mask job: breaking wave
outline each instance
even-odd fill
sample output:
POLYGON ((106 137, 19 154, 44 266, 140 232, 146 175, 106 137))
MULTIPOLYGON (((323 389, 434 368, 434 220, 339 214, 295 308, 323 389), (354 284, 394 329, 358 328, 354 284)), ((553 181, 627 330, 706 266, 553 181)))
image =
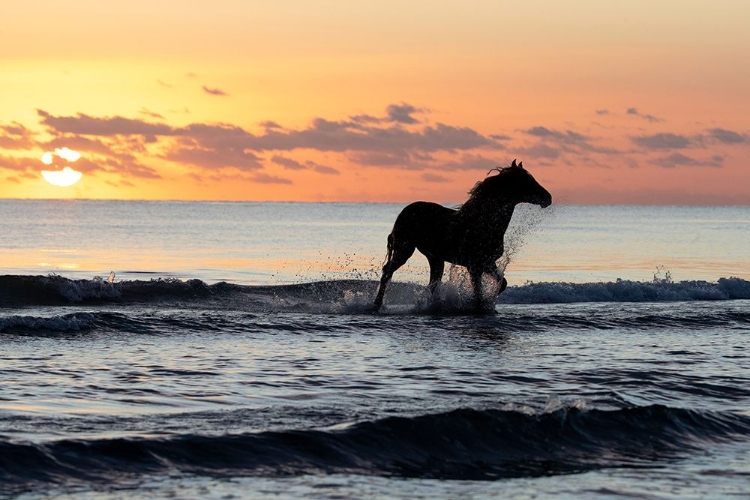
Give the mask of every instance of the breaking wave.
POLYGON ((17 490, 38 483, 74 484, 78 482, 105 481, 111 484, 135 475, 165 471, 195 474, 276 476, 345 473, 399 477, 487 480, 514 477, 532 477, 574 473, 610 467, 648 467, 661 460, 685 457, 718 443, 745 441, 750 437, 750 417, 732 413, 707 412, 653 405, 615 410, 582 410, 574 407, 538 414, 509 410, 460 409, 444 413, 391 418, 340 425, 324 429, 298 429, 212 436, 190 434, 108 439, 67 439, 38 444, 0 438, 0 482, 17 490))
MULTIPOLYGON (((208 284, 200 280, 161 279, 124 281, 113 283, 97 280, 70 279, 56 275, 42 276, 0 275, 0 307, 11 307, 98 304, 143 304, 165 302, 219 301, 231 305, 233 300, 242 305, 268 306, 272 309, 291 310, 315 310, 314 304, 341 304, 345 309, 356 310, 356 306, 369 306, 377 288, 377 282, 366 280, 339 280, 287 285, 263 286, 237 285, 224 282, 208 284)), ((645 282, 618 280, 614 282, 582 283, 547 282, 510 286, 498 299, 498 303, 527 304, 590 302, 647 302, 710 301, 750 299, 750 281, 735 277, 720 278, 717 282, 697 281, 669 282, 665 281, 645 282)), ((408 283, 393 283, 386 294, 386 303, 412 307, 429 301, 425 286, 408 283)), ((472 305, 469 297, 451 283, 444 283, 441 289, 443 304, 447 310, 452 306, 459 310, 463 305, 472 305)), ((327 307, 324 312, 337 312, 327 307)))

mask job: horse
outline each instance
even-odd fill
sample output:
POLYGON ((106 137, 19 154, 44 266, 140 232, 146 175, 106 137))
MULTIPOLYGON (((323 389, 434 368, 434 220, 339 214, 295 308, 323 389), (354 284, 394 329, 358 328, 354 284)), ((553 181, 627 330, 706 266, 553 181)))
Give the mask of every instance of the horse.
POLYGON ((486 273, 492 275, 499 284, 499 294, 506 288, 507 282, 498 269, 496 262, 504 253, 504 235, 508 227, 516 205, 520 203, 531 203, 545 208, 552 204, 551 194, 535 180, 522 164, 514 160, 510 166, 489 171, 485 179, 477 183, 469 192, 469 199, 455 210, 436 203, 420 201, 409 204, 399 214, 387 239, 387 255, 377 293, 372 309, 375 313, 381 308, 386 288, 395 271, 405 264, 417 249, 428 258, 430 269, 429 290, 433 297, 443 275, 445 262, 466 267, 472 283, 475 312, 482 312, 482 276, 486 273))

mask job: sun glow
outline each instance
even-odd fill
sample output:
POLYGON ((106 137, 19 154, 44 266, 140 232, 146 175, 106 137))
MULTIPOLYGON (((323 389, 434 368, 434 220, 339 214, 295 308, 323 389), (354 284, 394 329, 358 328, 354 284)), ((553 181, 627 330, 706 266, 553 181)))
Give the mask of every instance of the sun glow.
POLYGON ((72 163, 80 159, 81 154, 64 146, 63 148, 56 148, 54 152, 47 151, 42 155, 41 160, 45 165, 51 165, 55 164, 55 170, 45 170, 41 171, 41 175, 49 184, 61 187, 66 187, 74 185, 81 179, 83 174, 66 165, 64 168, 60 169, 56 162, 56 158, 72 163))
POLYGON ((50 184, 61 187, 66 187, 71 186, 79 181, 82 177, 82 173, 67 166, 60 170, 55 170, 49 171, 45 170, 41 172, 42 177, 50 184))

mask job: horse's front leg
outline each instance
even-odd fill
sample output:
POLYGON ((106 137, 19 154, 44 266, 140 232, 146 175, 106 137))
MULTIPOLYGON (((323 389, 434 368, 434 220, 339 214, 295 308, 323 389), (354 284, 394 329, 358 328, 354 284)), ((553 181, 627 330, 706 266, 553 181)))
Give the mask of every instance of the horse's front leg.
POLYGON ((507 281, 503 275, 496 266, 493 262, 493 266, 490 273, 494 278, 498 284, 498 290, 497 295, 499 295, 506 289, 508 284, 507 281))
POLYGON ((483 272, 480 267, 480 269, 474 269, 470 268, 468 269, 473 288, 474 296, 474 308, 475 312, 479 313, 483 311, 482 302, 483 295, 482 294, 482 280, 483 272))

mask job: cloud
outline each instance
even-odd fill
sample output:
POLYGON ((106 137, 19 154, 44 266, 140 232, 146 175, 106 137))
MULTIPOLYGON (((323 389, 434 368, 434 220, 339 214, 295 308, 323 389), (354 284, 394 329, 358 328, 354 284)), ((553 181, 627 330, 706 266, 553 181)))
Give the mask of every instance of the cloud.
POLYGON ((427 172, 422 174, 421 179, 426 182, 435 183, 442 183, 449 182, 449 179, 441 175, 431 173, 427 172))
POLYGON ((598 115, 602 116, 610 114, 608 109, 598 109, 594 112, 598 115))
POLYGON ((673 168, 683 166, 706 167, 712 167, 716 168, 722 166, 724 158, 719 155, 715 155, 707 160, 698 160, 677 152, 664 157, 653 160, 653 163, 664 168, 673 168))
POLYGON ((279 177, 264 173, 259 173, 250 178, 253 182, 267 184, 281 184, 290 185, 294 183, 289 179, 279 177))
POLYGON ((170 84, 165 82, 160 79, 158 79, 157 82, 160 86, 167 88, 171 88, 174 86, 170 84))
POLYGON ((37 109, 37 114, 42 118, 41 123, 55 132, 82 135, 104 136, 123 135, 175 135, 175 129, 165 124, 152 123, 134 119, 124 118, 119 116, 99 118, 80 113, 74 116, 54 116, 43 110, 37 109))
POLYGON ((494 140, 466 127, 456 127, 440 123, 414 131, 407 130, 399 126, 366 126, 350 121, 332 121, 317 117, 308 128, 296 130, 285 130, 267 129, 263 135, 247 137, 247 146, 257 151, 270 150, 287 151, 297 149, 313 149, 321 151, 343 152, 348 151, 392 153, 398 151, 415 150, 425 152, 463 150, 481 147, 500 146, 494 140))
POLYGON ((354 115, 349 118, 353 124, 368 125, 388 123, 395 123, 405 125, 411 125, 420 123, 421 122, 412 116, 414 113, 421 113, 426 110, 418 108, 408 103, 403 102, 399 104, 391 104, 386 107, 386 115, 382 117, 366 114, 354 115))
POLYGON ((457 171, 478 170, 487 172, 488 171, 499 166, 505 166, 508 162, 486 157, 482 155, 472 154, 464 154, 455 160, 438 163, 438 169, 445 171, 457 171))
MULTIPOLYGON (((81 152, 94 153, 105 156, 115 156, 118 154, 111 147, 100 140, 74 135, 60 135, 48 141, 38 143, 37 146, 45 150, 52 150, 65 147, 81 152)), ((134 149, 132 141, 128 141, 127 145, 128 149, 134 149)))
POLYGON ((321 151, 331 151, 390 152, 411 150, 425 152, 467 150, 482 147, 503 148, 497 141, 468 127, 458 127, 441 123, 431 126, 425 126, 418 130, 407 130, 398 125, 379 126, 358 124, 352 121, 334 121, 321 118, 314 119, 309 127, 295 130, 268 128, 260 135, 255 135, 239 127, 228 124, 210 124, 196 123, 180 128, 174 128, 162 123, 154 123, 117 116, 113 117, 97 118, 81 113, 74 116, 54 116, 43 110, 37 110, 43 124, 55 132, 97 136, 120 135, 142 135, 190 137, 203 146, 212 147, 219 143, 238 149, 250 149, 254 151, 288 151, 296 149, 313 149, 321 151))
POLYGON ((17 122, 12 122, 7 125, 0 125, 0 148, 8 150, 22 150, 31 148, 34 144, 34 132, 17 122))
POLYGON ((147 108, 143 107, 137 112, 140 114, 153 118, 160 119, 164 119, 164 116, 160 114, 147 109, 147 108))
POLYGON ((644 148, 657 150, 666 149, 683 149, 691 146, 692 142, 690 138, 686 136, 672 133, 658 133, 653 135, 631 136, 630 138, 633 143, 644 148))
POLYGON ((543 126, 536 126, 524 131, 526 134, 537 137, 547 139, 551 139, 565 143, 581 143, 591 140, 588 137, 571 130, 567 130, 563 132, 547 128, 543 126))
POLYGON ((295 160, 278 155, 274 155, 271 159, 272 162, 281 166, 286 169, 297 170, 302 170, 307 168, 306 166, 295 160))
POLYGON ((42 166, 38 158, 19 157, 0 155, 0 168, 19 172, 23 172, 31 168, 42 166))
MULTIPOLYGON (((135 177, 151 179, 159 179, 163 177, 153 169, 140 163, 133 155, 118 155, 118 158, 107 158, 103 163, 105 170, 122 175, 130 175, 135 177)), ((91 171, 101 168, 103 164, 85 159, 85 162, 94 165, 91 171)), ((76 168, 82 165, 80 161, 76 163, 76 168)))
POLYGON ((638 117, 652 123, 664 122, 664 120, 649 114, 643 114, 639 112, 637 108, 631 107, 626 110, 626 114, 638 117))
POLYGON ((401 103, 400 105, 392 104, 387 107, 386 111, 389 121, 404 124, 415 124, 420 122, 410 115, 420 111, 419 109, 407 103, 401 103))
POLYGON ((719 128, 712 128, 707 131, 710 138, 721 143, 726 144, 738 144, 748 142, 748 137, 746 136, 730 130, 719 128))
POLYGON ((267 120, 259 123, 259 127, 260 126, 267 129, 281 129, 284 127, 273 121, 267 120))
POLYGON ((360 165, 367 166, 394 167, 409 169, 422 169, 424 166, 414 161, 407 151, 400 150, 392 152, 372 152, 356 153, 349 156, 351 160, 360 165))
POLYGON ((340 175, 340 171, 332 167, 327 166, 323 165, 319 165, 315 164, 313 168, 316 172, 325 175, 340 175))
POLYGON ((188 72, 184 75, 188 78, 196 78, 199 76, 196 73, 191 71, 192 72, 188 72))
POLYGON ((358 124, 371 124, 382 123, 383 119, 370 115, 360 115, 350 116, 350 120, 358 124))
POLYGON ((243 170, 255 170, 263 168, 263 165, 258 157, 252 152, 237 148, 231 147, 227 147, 205 148, 198 145, 188 147, 180 146, 166 153, 163 157, 166 159, 177 163, 188 164, 203 168, 217 169, 224 168, 233 167, 243 170))
POLYGON ((557 159, 561 154, 560 148, 550 146, 544 143, 538 143, 529 147, 521 148, 514 148, 513 151, 519 153, 519 156, 525 156, 536 159, 557 159))
POLYGON ((488 137, 496 141, 507 141, 512 139, 512 137, 508 135, 502 134, 492 134, 488 137))
POLYGON ((594 138, 569 129, 562 131, 541 126, 535 126, 521 131, 525 134, 539 139, 538 143, 530 146, 513 148, 514 151, 532 158, 557 159, 564 153, 579 155, 587 155, 591 153, 610 155, 620 153, 615 149, 610 147, 597 145, 594 138))
POLYGON ((271 159, 272 162, 285 168, 285 169, 296 170, 311 169, 319 173, 327 175, 339 175, 340 173, 337 169, 330 167, 318 164, 312 161, 307 161, 303 164, 293 159, 284 157, 279 155, 274 155, 271 159))
MULTIPOLYGON (((285 156, 285 152, 304 150, 345 154, 350 161, 359 165, 388 167, 417 170, 435 167, 438 161, 444 161, 443 168, 451 169, 468 168, 491 168, 487 160, 477 160, 478 156, 466 155, 481 149, 501 150, 506 147, 500 142, 510 139, 503 135, 486 136, 471 128, 439 123, 427 125, 412 120, 412 115, 422 111, 411 105, 403 103, 387 106, 385 117, 377 118, 367 115, 341 120, 332 120, 320 117, 313 119, 308 126, 288 129, 271 120, 259 122, 263 128, 256 134, 230 123, 194 123, 180 127, 170 126, 145 107, 139 112, 149 118, 129 118, 121 116, 96 117, 82 113, 66 116, 56 116, 44 110, 37 110, 41 123, 53 138, 49 145, 65 146, 116 159, 127 153, 137 155, 141 158, 153 157, 184 165, 210 170, 233 167, 243 171, 259 170, 263 168, 262 152, 273 152, 270 161, 290 170, 310 170, 326 175, 338 175, 339 169, 309 161, 301 161, 285 156), (445 161, 445 155, 464 154, 460 161, 445 161), (472 166, 467 159, 474 158, 472 166)), ((151 176, 155 171, 131 162, 127 171, 139 176, 151 176)), ((572 131, 555 133, 559 140, 579 141, 587 138, 572 131)))
POLYGON ((210 88, 206 86, 202 86, 201 88, 205 93, 216 96, 228 96, 228 94, 224 91, 218 88, 210 88))

